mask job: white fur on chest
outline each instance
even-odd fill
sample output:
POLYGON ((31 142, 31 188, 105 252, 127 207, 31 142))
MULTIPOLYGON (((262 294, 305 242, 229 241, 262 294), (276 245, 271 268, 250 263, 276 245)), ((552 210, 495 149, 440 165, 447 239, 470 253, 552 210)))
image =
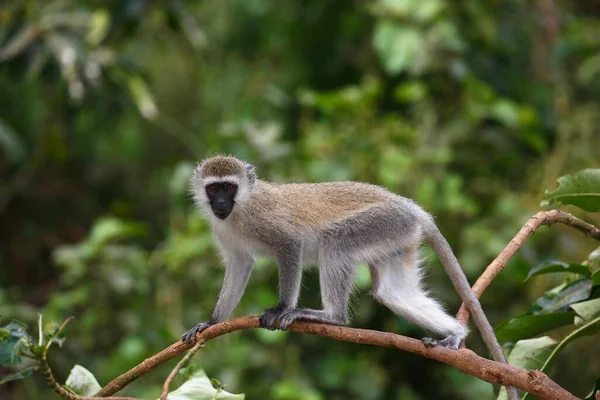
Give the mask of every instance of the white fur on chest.
MULTIPOLYGON (((236 249, 250 254, 253 256, 259 256, 271 258, 275 256, 274 251, 256 240, 254 240, 246 235, 240 234, 240 230, 235 228, 228 220, 223 221, 213 217, 211 220, 213 231, 216 235, 222 246, 229 249, 236 249)), ((302 246, 303 251, 302 256, 302 261, 304 265, 313 265, 318 263, 319 251, 319 244, 316 238, 304 238, 302 246)))
POLYGON ((268 248, 267 248, 259 242, 251 238, 246 235, 240 234, 240 230, 231 225, 231 222, 226 220, 224 221, 214 218, 211 219, 213 231, 221 243, 221 245, 228 249, 235 249, 252 255, 253 256, 264 256, 268 257, 272 256, 268 248))

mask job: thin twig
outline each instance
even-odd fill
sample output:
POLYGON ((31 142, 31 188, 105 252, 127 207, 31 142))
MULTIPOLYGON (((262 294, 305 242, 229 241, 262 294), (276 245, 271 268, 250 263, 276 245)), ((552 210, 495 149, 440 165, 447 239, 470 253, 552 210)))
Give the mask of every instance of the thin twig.
MULTIPOLYGON (((463 372, 494 384, 516 387, 537 396, 542 399, 557 400, 572 400, 578 399, 553 381, 544 372, 525 370, 508 364, 500 363, 481 357, 468 349, 452 350, 441 347, 428 348, 419 340, 391 333, 345 327, 302 321, 296 321, 290 326, 289 330, 343 341, 389 347, 407 351, 451 365, 463 372)), ((187 350, 193 346, 178 341, 125 373, 116 378, 95 395, 99 397, 109 396, 124 388, 131 382, 187 350)), ((206 341, 238 330, 259 327, 258 315, 251 315, 223 322, 210 327, 197 336, 197 339, 206 341)))
MULTIPOLYGON (((521 247, 526 240, 542 225, 552 225, 556 223, 561 223, 569 226, 595 239, 600 241, 600 229, 568 213, 558 210, 540 211, 529 219, 516 235, 489 266, 485 270, 472 287, 474 293, 479 298, 495 278, 501 272, 512 257, 521 247)), ((463 302, 457 314, 457 319, 465 323, 469 320, 469 312, 463 302)))
POLYGON ((160 400, 167 400, 167 396, 169 391, 169 386, 179 370, 184 367, 200 348, 204 346, 204 340, 199 340, 177 364, 173 369, 165 381, 163 385, 163 390, 161 395, 160 400))
POLYGON ((58 383, 54 377, 50 367, 48 363, 46 354, 44 354, 40 360, 40 369, 42 374, 44 378, 55 393, 68 400, 138 400, 140 399, 129 397, 90 397, 80 396, 75 394, 68 390, 63 386, 58 383))

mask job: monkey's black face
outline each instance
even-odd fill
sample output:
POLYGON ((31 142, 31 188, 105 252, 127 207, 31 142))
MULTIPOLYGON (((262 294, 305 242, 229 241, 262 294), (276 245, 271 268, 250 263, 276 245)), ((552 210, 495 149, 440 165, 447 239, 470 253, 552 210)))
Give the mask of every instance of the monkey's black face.
POLYGON ((210 202, 211 207, 215 215, 220 219, 226 219, 231 213, 235 203, 234 198, 239 187, 235 184, 227 182, 216 182, 206 186, 205 189, 210 202))

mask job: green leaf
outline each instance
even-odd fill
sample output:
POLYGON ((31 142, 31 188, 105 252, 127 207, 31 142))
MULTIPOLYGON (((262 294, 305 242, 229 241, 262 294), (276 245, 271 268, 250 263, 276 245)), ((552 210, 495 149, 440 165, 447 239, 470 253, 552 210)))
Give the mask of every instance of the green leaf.
POLYGON ((17 320, 13 320, 7 325, 1 328, 0 341, 0 365, 5 366, 15 366, 21 362, 21 357, 20 353, 23 343, 22 339, 27 338, 26 325, 17 320))
POLYGON ((581 318, 586 321, 588 321, 600 316, 600 298, 584 301, 570 306, 577 314, 581 318))
POLYGON ((519 340, 533 337, 556 328, 572 324, 575 314, 569 310, 568 312, 558 312, 545 314, 529 315, 525 315, 507 320, 498 325, 495 329, 496 335, 500 343, 513 342, 519 340))
POLYGON ((556 293, 551 292, 539 298, 530 309, 530 312, 534 314, 554 312, 580 301, 588 299, 590 295, 592 287, 592 283, 591 279, 581 279, 567 285, 556 293))
POLYGON ((553 260, 542 263, 531 269, 526 279, 527 280, 534 276, 539 275, 550 273, 559 272, 570 272, 580 274, 585 276, 589 278, 591 274, 589 268, 585 266, 580 264, 568 263, 560 261, 553 260))
POLYGON ((57 343, 60 348, 66 339, 64 333, 59 331, 60 325, 54 322, 52 322, 45 325, 43 331, 44 343, 48 343, 50 342, 57 343))
POLYGON ((508 357, 508 362, 512 365, 531 370, 533 370, 541 368, 558 345, 557 341, 547 336, 542 336, 544 337, 522 340, 517 342, 511 351, 508 357))
POLYGON ((203 370, 197 371, 185 382, 176 390, 168 394, 167 399, 172 400, 244 400, 245 396, 244 394, 232 394, 225 391, 220 388, 215 389, 203 370))
POLYGON ((419 55, 423 47, 423 38, 419 31, 414 27, 407 25, 401 25, 392 21, 384 20, 377 23, 373 38, 373 45, 382 63, 385 70, 392 75, 396 75, 407 69, 419 55))
POLYGON ((555 203, 562 205, 574 205, 584 210, 592 212, 596 212, 600 211, 600 169, 585 169, 574 174, 563 176, 558 179, 559 186, 556 190, 549 192, 547 191, 541 204, 543 207, 555 203))
MULTIPOLYGON (((539 359, 545 358, 545 362, 543 364, 539 369, 543 372, 546 372, 557 354, 565 348, 567 344, 576 339, 584 336, 596 334, 600 329, 600 316, 588 322, 578 329, 574 331, 562 340, 553 350, 546 358, 544 355, 540 355, 539 359)), ((528 396, 527 394, 522 398, 525 400, 528 396)), ((510 363, 510 356, 509 361, 510 363)))
POLYGON ((70 372, 65 384, 70 389, 75 393, 81 396, 91 396, 98 392, 101 388, 101 387, 94 376, 90 371, 83 367, 79 365, 75 365, 70 372))
POLYGON ((0 385, 6 383, 10 381, 20 380, 25 378, 31 376, 36 366, 32 366, 30 367, 25 369, 21 371, 14 373, 1 376, 0 377, 0 385))

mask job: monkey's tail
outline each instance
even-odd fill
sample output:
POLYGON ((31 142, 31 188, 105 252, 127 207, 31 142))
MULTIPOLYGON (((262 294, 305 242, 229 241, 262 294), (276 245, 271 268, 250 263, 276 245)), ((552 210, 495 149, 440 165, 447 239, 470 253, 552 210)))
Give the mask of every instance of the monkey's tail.
MULTIPOLYGON (((425 242, 431 246, 440 260, 446 272, 449 276, 456 290, 470 312, 479 331, 494 360, 498 362, 507 363, 504 353, 495 335, 492 327, 487 319, 479 301, 472 289, 455 255, 450 246, 433 221, 432 219, 431 222, 426 228, 424 238, 425 242)), ((508 386, 506 388, 509 400, 518 400, 520 397, 516 388, 508 386)))
POLYGON ((484 341, 495 361, 506 363, 506 358, 490 324, 485 315, 480 303, 472 290, 470 285, 459 263, 450 246, 435 224, 432 223, 426 230, 424 237, 424 241, 431 246, 441 262, 446 272, 450 278, 456 290, 470 312, 477 327, 484 341))

